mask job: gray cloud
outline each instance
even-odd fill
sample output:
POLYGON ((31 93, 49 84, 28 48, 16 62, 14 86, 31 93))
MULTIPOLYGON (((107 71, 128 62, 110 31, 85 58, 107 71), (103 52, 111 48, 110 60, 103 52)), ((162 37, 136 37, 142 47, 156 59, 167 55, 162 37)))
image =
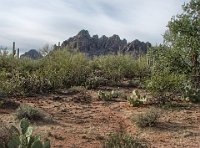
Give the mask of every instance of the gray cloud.
POLYGON ((45 43, 53 44, 66 39, 77 34, 81 29, 86 29, 90 31, 91 35, 96 34, 110 36, 117 33, 120 37, 125 38, 129 41, 133 40, 137 38, 143 41, 149 41, 154 44, 162 42, 162 35, 166 29, 166 26, 171 17, 182 11, 181 10, 181 5, 188 0, 184 0, 180 1, 176 0, 113 0, 111 1, 105 0, 36 0, 0 0, 0 11, 1 9, 0 18, 0 45, 7 46, 12 45, 12 41, 16 41, 16 46, 24 50, 32 48, 41 48, 45 43))

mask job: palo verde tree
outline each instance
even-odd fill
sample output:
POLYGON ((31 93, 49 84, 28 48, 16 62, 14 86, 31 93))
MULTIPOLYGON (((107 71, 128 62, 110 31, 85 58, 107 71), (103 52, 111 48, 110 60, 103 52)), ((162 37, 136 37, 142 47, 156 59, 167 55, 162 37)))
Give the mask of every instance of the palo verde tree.
POLYGON ((200 16, 200 0, 192 0, 188 3, 183 5, 183 13, 172 18, 168 25, 168 29, 166 32, 164 36, 165 41, 165 45, 174 50, 178 54, 182 61, 187 64, 188 69, 187 73, 188 75, 191 79, 195 87, 197 86, 197 82, 199 82, 200 68, 200 16))

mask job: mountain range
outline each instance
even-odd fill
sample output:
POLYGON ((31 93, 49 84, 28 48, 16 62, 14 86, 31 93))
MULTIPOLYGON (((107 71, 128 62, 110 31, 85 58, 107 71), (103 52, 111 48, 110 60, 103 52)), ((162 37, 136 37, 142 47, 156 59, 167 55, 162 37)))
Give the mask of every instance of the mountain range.
POLYGON ((96 56, 109 54, 128 53, 133 55, 136 56, 144 54, 146 54, 149 47, 151 47, 151 43, 147 42, 142 42, 137 39, 129 43, 128 43, 126 39, 120 39, 120 37, 119 36, 114 34, 113 36, 109 37, 108 37, 104 35, 100 37, 97 35, 93 35, 92 38, 87 30, 81 30, 76 36, 72 37, 67 40, 63 41, 62 45, 61 43, 61 48, 67 48, 72 50, 75 49, 79 50, 79 51, 84 53, 88 56, 96 56))
MULTIPOLYGON (((66 49, 79 51, 86 54, 86 55, 90 57, 103 55, 112 54, 119 54, 117 53, 126 54, 130 54, 136 57, 143 55, 147 53, 148 48, 152 46, 150 42, 144 42, 140 41, 137 39, 133 41, 128 43, 126 39, 120 39, 120 37, 119 36, 114 34, 113 36, 109 37, 108 37, 104 35, 100 37, 97 35, 90 36, 89 32, 86 30, 81 30, 78 34, 62 42, 61 46, 59 45, 54 45, 54 50, 59 49, 66 49)), ((41 58, 41 54, 35 50, 29 50, 31 51, 24 53, 26 54, 21 55, 21 57, 27 57, 32 59, 36 59, 41 58)))

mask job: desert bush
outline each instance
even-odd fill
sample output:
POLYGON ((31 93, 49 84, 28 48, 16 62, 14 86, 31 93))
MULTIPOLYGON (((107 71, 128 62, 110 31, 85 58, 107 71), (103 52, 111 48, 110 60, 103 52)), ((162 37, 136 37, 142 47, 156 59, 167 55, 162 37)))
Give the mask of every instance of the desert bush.
POLYGON ((191 85, 193 84, 186 84, 184 88, 184 97, 187 101, 188 100, 193 103, 199 103, 200 101, 200 89, 198 88, 193 88, 195 87, 191 85))
POLYGON ((147 127, 151 127, 155 125, 158 120, 160 115, 159 116, 159 112, 155 109, 151 109, 149 110, 144 113, 139 114, 135 117, 133 117, 132 121, 133 119, 133 121, 137 126, 142 128, 147 127))
POLYGON ((19 95, 23 94, 23 88, 21 88, 20 74, 19 72, 14 70, 12 72, 8 72, 3 70, 1 71, 0 72, 0 94, 4 96, 7 95, 19 95))
POLYGON ((28 73, 34 72, 38 70, 39 70, 42 65, 42 64, 41 60, 32 60, 28 58, 21 58, 23 59, 19 59, 19 64, 17 68, 22 74, 29 72, 28 73))
POLYGON ((24 94, 28 95, 44 93, 51 91, 53 89, 51 84, 50 80, 49 80, 39 73, 37 72, 39 71, 34 71, 36 72, 28 73, 28 71, 25 75, 24 73, 24 77, 22 77, 20 81, 21 83, 20 85, 23 90, 24 94))
POLYGON ((49 52, 50 53, 41 60, 21 59, 14 58, 11 56, 0 56, 0 95, 27 95, 41 93, 47 93, 56 89, 68 88, 74 86, 84 85, 88 88, 96 88, 101 85, 109 85, 117 83, 125 78, 144 77, 149 71, 146 60, 145 58, 135 59, 129 55, 109 55, 97 57, 91 60, 87 58, 84 54, 77 52, 71 52, 66 49, 49 52))
POLYGON ((79 93, 84 93, 88 90, 84 87, 82 86, 73 86, 67 90, 67 93, 71 95, 79 93))
POLYGON ((111 79, 117 81, 118 81, 121 79, 126 78, 141 77, 147 74, 148 69, 147 64, 147 62, 143 62, 143 60, 139 60, 134 59, 131 55, 105 55, 107 56, 103 56, 95 58, 91 63, 92 67, 96 70, 99 70, 104 78, 111 79))
POLYGON ((5 57, 0 57, 0 65, 1 69, 0 74, 0 93, 4 95, 22 95, 25 93, 30 91, 30 90, 34 92, 34 89, 31 89, 38 86, 36 85, 31 83, 26 83, 31 76, 30 75, 40 68, 39 61, 33 61, 29 59, 19 59, 8 56, 9 57, 3 56, 5 57), (29 86, 32 86, 32 88, 27 91, 25 90, 29 88, 29 86))
POLYGON ((143 104, 146 100, 146 96, 145 95, 143 96, 140 94, 138 90, 134 90, 130 96, 128 97, 127 98, 128 102, 134 107, 137 107, 143 104))
POLYGON ((137 88, 141 86, 141 81, 138 79, 131 79, 128 81, 128 85, 132 87, 137 87, 137 88))
POLYGON ((137 138, 135 138, 127 134, 123 133, 111 133, 108 138, 105 142, 104 144, 104 148, 147 148, 146 144, 141 140, 137 138))
POLYGON ((22 105, 24 106, 20 106, 17 110, 17 113, 16 114, 17 118, 21 120, 21 119, 25 118, 28 119, 33 122, 38 121, 44 121, 46 117, 46 114, 44 113, 45 112, 37 108, 26 105, 22 105))
POLYGON ((10 137, 11 139, 12 133, 10 132, 10 128, 5 125, 7 124, 3 123, 0 123, 0 148, 4 148, 9 141, 10 137))
POLYGON ((12 72, 12 71, 17 69, 20 65, 20 59, 14 58, 13 59, 12 55, 1 56, 0 54, 0 69, 5 71, 8 72, 12 72))
POLYGON ((26 119, 22 119, 20 123, 20 131, 14 126, 10 126, 12 127, 8 130, 10 133, 9 140, 5 143, 0 143, 0 147, 3 148, 18 148, 16 147, 25 148, 50 148, 50 141, 45 141, 44 144, 41 140, 40 136, 34 136, 32 135, 33 129, 30 125, 29 127, 29 121, 26 119))
POLYGON ((91 75, 93 76, 88 77, 86 80, 85 85, 84 83, 85 87, 87 87, 89 89, 95 89, 102 85, 106 85, 104 84, 108 83, 108 80, 102 77, 91 75))
POLYGON ((40 71, 45 78, 49 80, 54 90, 55 89, 59 88, 70 87, 76 85, 80 85, 85 82, 87 77, 90 73, 90 68, 88 65, 88 59, 83 54, 79 53, 72 53, 66 50, 61 50, 63 51, 58 50, 60 51, 55 51, 51 54, 45 58, 43 59, 43 63, 41 67, 40 71))
POLYGON ((3 100, 0 100, 0 108, 7 109, 17 109, 20 105, 21 104, 14 101, 7 99, 3 100))
POLYGON ((163 72, 152 74, 152 75, 150 79, 151 80, 147 80, 147 87, 146 85, 147 90, 149 90, 153 96, 153 97, 157 98, 160 103, 164 103, 166 102, 175 95, 182 92, 184 85, 183 85, 186 81, 187 80, 185 75, 178 74, 167 72, 163 70, 163 72))

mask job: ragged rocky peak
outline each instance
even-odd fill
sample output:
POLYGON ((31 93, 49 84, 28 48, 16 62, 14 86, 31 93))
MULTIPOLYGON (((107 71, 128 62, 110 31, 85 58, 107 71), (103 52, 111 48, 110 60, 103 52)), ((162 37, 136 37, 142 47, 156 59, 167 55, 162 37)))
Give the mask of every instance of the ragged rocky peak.
POLYGON ((106 37, 104 34, 100 39, 98 35, 95 35, 91 37, 88 31, 86 30, 81 30, 77 35, 66 40, 61 44, 62 48, 67 48, 71 50, 75 50, 75 49, 80 51, 91 57, 94 56, 104 55, 109 54, 128 53, 133 55, 135 56, 142 55, 147 53, 148 47, 151 47, 151 44, 148 42, 142 42, 138 40, 135 40, 129 43, 128 44, 126 39, 120 39, 120 37, 118 35, 114 34, 114 35, 110 37, 106 37))

